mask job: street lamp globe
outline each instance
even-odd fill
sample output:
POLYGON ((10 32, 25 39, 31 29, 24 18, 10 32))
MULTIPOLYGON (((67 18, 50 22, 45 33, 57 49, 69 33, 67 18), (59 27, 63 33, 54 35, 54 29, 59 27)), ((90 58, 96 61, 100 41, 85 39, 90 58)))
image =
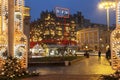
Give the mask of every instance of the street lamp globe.
POLYGON ((113 0, 101 0, 99 4, 99 8, 101 8, 106 9, 115 8, 115 1, 113 0))
POLYGON ((101 0, 99 4, 99 8, 105 9, 106 10, 107 18, 107 28, 109 32, 109 23, 110 25, 109 18, 109 9, 115 9, 115 1, 113 0, 101 0))

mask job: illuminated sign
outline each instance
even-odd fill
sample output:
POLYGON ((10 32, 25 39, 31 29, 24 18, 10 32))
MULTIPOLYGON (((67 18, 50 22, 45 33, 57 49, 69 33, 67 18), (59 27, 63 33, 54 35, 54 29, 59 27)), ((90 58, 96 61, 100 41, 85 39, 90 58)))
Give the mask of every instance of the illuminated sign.
POLYGON ((69 9, 67 8, 56 7, 55 10, 56 16, 58 17, 65 18, 69 18, 69 9))

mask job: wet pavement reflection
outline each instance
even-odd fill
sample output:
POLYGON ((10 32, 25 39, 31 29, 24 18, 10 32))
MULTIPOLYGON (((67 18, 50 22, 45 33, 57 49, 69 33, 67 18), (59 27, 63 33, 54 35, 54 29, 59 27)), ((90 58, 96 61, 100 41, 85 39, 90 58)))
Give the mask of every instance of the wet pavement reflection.
MULTIPOLYGON (((83 80, 94 80, 96 79, 95 75, 97 75, 97 79, 101 74, 111 74, 115 72, 114 69, 113 71, 109 63, 105 58, 106 57, 102 56, 101 57, 99 60, 98 56, 90 56, 89 58, 85 58, 85 59, 75 63, 73 65, 67 66, 44 66, 30 67, 31 70, 34 70, 40 73, 40 75, 43 75, 38 77, 39 78, 35 78, 38 79, 38 80, 43 77, 43 80, 47 80, 48 80, 47 78, 45 79, 44 78, 45 75, 46 77, 49 76, 49 79, 50 80, 65 80, 63 79, 62 79, 62 77, 65 78, 64 76, 66 76, 64 75, 68 76, 69 79, 66 78, 66 80, 78 80, 76 79, 71 79, 73 77, 76 76, 76 78, 79 78, 83 80), (55 79, 59 77, 60 77, 61 77, 61 79, 55 79), (50 75, 52 76, 50 78, 49 74, 50 75), (56 74, 56 78, 55 76, 56 74), (71 75, 73 76, 70 76, 71 75)), ((29 80, 32 80, 32 77, 31 79, 29 78, 29 80)), ((28 80, 28 79, 24 79, 27 80, 28 80)))
POLYGON ((38 72, 40 72, 40 74, 80 74, 78 75, 82 74, 81 75, 85 74, 83 75, 94 74, 110 74, 114 72, 114 69, 113 71, 108 61, 106 60, 104 56, 100 57, 102 58, 100 59, 99 60, 97 56, 90 56, 90 58, 87 58, 81 61, 77 62, 72 65, 68 66, 53 66, 55 65, 51 66, 44 66, 32 67, 29 69, 36 70, 38 72))

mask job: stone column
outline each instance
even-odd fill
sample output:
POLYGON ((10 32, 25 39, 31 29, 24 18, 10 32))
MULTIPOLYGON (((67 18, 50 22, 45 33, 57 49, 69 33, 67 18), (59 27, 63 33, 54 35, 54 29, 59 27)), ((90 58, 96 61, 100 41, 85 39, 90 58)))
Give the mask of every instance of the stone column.
POLYGON ((12 56, 13 58, 14 54, 14 0, 8 0, 8 52, 9 56, 12 56))

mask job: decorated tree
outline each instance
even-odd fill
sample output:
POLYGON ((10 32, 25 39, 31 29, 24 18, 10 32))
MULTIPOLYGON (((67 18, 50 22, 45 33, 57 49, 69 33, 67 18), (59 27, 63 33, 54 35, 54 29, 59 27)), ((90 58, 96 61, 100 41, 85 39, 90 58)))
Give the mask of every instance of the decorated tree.
POLYGON ((1 71, 1 76, 3 77, 10 78, 8 79, 13 78, 20 77, 25 75, 29 75, 27 70, 22 67, 20 63, 19 59, 11 57, 8 57, 5 61, 5 62, 1 71))

